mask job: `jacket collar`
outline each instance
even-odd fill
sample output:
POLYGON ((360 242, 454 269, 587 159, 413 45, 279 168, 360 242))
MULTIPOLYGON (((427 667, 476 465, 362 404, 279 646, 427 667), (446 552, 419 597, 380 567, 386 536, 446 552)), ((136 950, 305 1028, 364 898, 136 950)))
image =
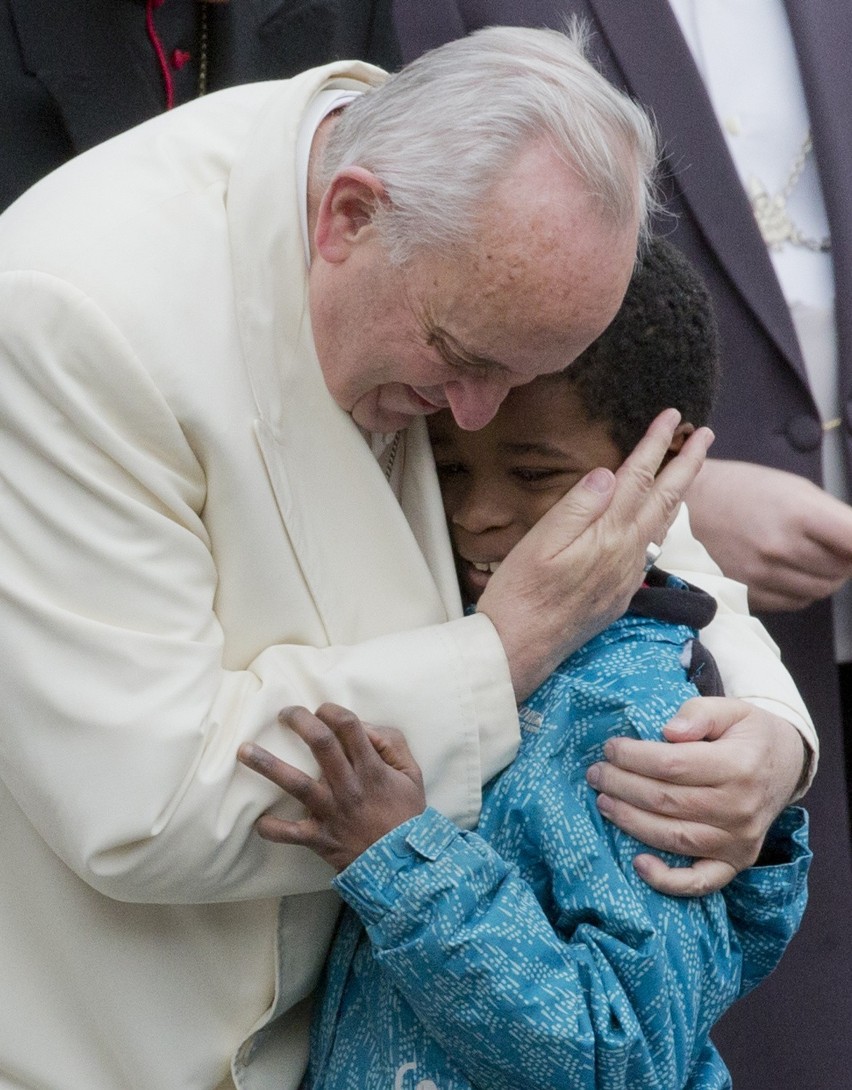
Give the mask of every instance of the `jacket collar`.
POLYGON ((227 198, 237 310, 244 357, 257 408, 256 433, 285 526, 331 642, 353 642, 383 633, 441 621, 461 614, 458 590, 425 428, 422 421, 412 426, 407 436, 401 498, 398 503, 360 430, 328 394, 314 348, 309 315, 305 261, 298 219, 294 152, 300 119, 310 98, 322 87, 362 89, 385 78, 381 71, 355 62, 318 68, 280 85, 259 117, 245 151, 231 172, 227 198), (341 594, 337 571, 349 585, 357 579, 358 594, 341 594))

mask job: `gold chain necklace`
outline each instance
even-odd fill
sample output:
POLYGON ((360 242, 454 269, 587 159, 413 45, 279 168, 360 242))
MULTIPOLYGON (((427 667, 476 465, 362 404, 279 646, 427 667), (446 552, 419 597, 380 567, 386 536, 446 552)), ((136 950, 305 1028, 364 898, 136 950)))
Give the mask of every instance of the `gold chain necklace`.
POLYGON ((199 18, 199 61, 198 84, 198 96, 203 97, 207 91, 208 67, 208 0, 201 0, 199 18))
POLYGON ((828 252, 830 248, 830 237, 819 239, 807 236, 793 223, 787 208, 787 201, 800 179, 808 156, 812 150, 811 135, 809 131, 792 165, 786 182, 779 192, 771 197, 762 182, 754 175, 750 176, 747 191, 759 230, 769 249, 776 251, 782 249, 786 242, 816 252, 828 252))
POLYGON ((387 454, 387 460, 385 466, 385 476, 387 481, 390 481, 392 473, 396 460, 402 437, 402 431, 397 431, 394 436, 387 454))

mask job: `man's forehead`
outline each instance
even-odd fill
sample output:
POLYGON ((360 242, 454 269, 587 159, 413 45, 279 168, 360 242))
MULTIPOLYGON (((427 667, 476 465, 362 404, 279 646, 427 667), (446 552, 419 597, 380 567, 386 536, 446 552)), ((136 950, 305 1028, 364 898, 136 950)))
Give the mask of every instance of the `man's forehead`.
POLYGON ((611 321, 621 301, 633 264, 633 236, 629 231, 614 239, 607 231, 563 254, 551 252, 537 253, 533 244, 523 261, 504 259, 497 250, 456 260, 434 260, 423 268, 419 296, 423 327, 429 341, 464 358, 471 365, 504 370, 522 377, 559 370, 571 362, 611 321))

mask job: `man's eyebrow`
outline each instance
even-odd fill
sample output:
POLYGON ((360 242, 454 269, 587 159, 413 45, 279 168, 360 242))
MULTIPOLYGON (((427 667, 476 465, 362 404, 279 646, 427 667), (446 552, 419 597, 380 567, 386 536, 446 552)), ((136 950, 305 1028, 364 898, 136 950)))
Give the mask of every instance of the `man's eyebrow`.
POLYGON ((492 358, 479 355, 468 350, 451 334, 440 327, 429 323, 426 328, 427 344, 436 346, 440 350, 447 350, 464 364, 473 367, 479 367, 509 371, 507 366, 492 358))

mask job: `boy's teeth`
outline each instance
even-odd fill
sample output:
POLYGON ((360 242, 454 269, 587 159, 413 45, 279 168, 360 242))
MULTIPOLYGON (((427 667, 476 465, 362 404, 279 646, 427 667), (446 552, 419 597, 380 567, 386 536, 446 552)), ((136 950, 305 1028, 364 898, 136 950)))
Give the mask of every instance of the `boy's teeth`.
POLYGON ((483 572, 487 572, 492 574, 497 571, 500 565, 501 561, 495 561, 484 563, 471 561, 472 566, 478 571, 483 572))

